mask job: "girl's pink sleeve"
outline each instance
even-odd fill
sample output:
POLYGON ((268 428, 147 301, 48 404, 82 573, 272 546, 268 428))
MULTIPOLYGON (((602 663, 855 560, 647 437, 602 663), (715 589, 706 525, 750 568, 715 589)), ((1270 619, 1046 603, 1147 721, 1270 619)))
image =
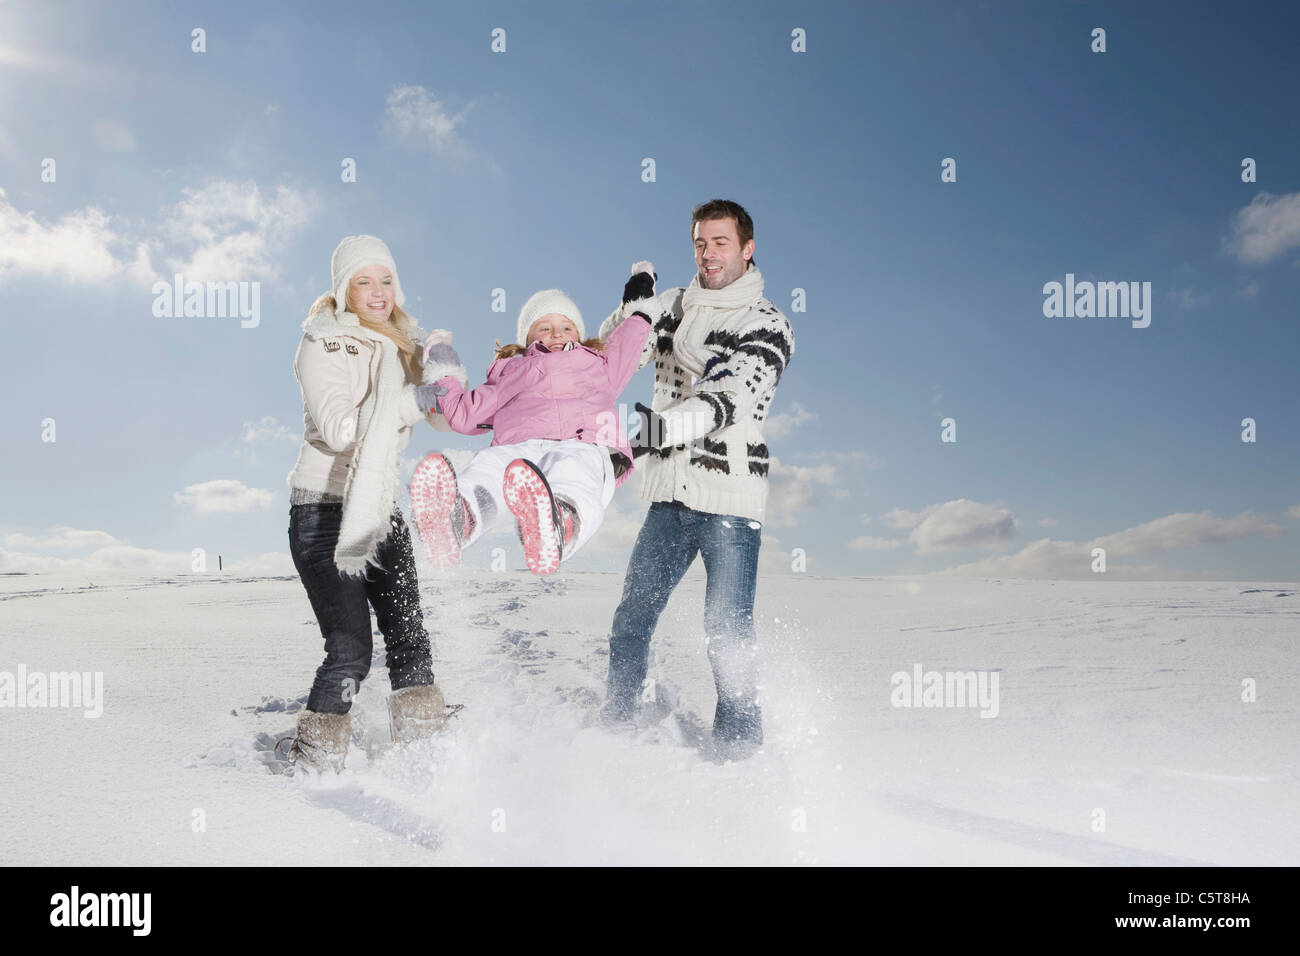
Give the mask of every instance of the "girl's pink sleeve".
POLYGON ((609 380, 616 394, 621 393, 635 373, 652 330, 651 323, 639 314, 632 314, 607 337, 605 351, 609 380))
POLYGON ((531 367, 529 363, 512 359, 497 360, 489 369, 486 382, 472 390, 467 390, 451 376, 440 379, 437 383, 447 388, 447 393, 438 397, 438 406, 452 429, 463 434, 481 434, 478 424, 490 422, 498 409, 506 404, 527 386, 531 377, 528 373, 531 367))

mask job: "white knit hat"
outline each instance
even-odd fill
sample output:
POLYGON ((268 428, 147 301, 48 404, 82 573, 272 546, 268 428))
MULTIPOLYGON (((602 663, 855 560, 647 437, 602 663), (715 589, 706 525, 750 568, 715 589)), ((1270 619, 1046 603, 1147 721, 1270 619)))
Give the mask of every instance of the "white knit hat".
POLYGON ((345 237, 334 251, 331 261, 333 292, 339 312, 348 309, 346 295, 348 286, 353 276, 362 269, 372 265, 384 265, 392 273, 395 304, 399 307, 404 306, 405 298, 401 288, 395 262, 387 246, 382 240, 370 235, 360 235, 345 237))
POLYGON ((579 341, 586 339, 584 323, 581 314, 576 305, 565 293, 557 289, 547 289, 535 293, 526 301, 519 316, 517 334, 517 343, 521 345, 526 344, 528 332, 534 322, 545 315, 553 313, 561 314, 571 319, 576 327, 579 341))

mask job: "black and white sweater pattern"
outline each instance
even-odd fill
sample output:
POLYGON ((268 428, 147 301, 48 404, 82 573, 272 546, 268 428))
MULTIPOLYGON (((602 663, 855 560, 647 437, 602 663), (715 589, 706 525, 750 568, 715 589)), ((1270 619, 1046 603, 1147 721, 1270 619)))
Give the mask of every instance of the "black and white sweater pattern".
MULTIPOLYGON (((761 522, 765 520, 770 453, 762 432, 779 382, 796 348, 793 331, 784 313, 760 294, 746 306, 733 309, 699 308, 687 312, 683 305, 684 288, 673 288, 658 295, 660 310, 638 367, 655 362, 653 409, 665 418, 665 447, 647 452, 640 497, 652 501, 679 501, 699 511, 743 517, 761 522)), ((640 304, 632 301, 614 312, 601 326, 602 339, 640 304)))

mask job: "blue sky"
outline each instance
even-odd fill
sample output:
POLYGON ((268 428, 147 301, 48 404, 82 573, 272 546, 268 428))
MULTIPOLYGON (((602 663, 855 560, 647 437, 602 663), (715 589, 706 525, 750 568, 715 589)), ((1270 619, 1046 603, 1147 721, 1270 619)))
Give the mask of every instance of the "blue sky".
MULTIPOLYGON (((426 328, 447 327, 476 381, 531 291, 559 285, 577 301, 591 330, 615 304, 631 262, 652 258, 666 287, 691 279, 690 208, 716 195, 738 200, 751 211, 768 296, 792 319, 798 349, 778 391, 768 443, 775 457, 763 568, 789 574, 798 547, 811 574, 910 574, 953 569, 995 577, 1091 577, 1092 548, 1107 549, 1107 577, 1294 581, 1300 562, 1297 294, 1300 290, 1300 149, 1292 52, 1300 17, 1290 4, 461 3, 131 4, 16 3, 0 2, 0 307, 4 320, 4 512, 0 516, 0 570, 76 567, 187 571, 193 547, 245 570, 288 573, 286 486, 301 434, 301 404, 291 365, 303 315, 329 283, 329 253, 345 234, 376 233, 392 247, 410 310, 426 328), (180 270, 189 278, 259 283, 261 320, 154 317, 152 284, 180 270), (1075 279, 1152 283, 1150 327, 1119 318, 1046 318, 1043 285, 1075 279), (1257 161, 1257 182, 1241 182, 1242 158, 1257 161), (1090 51, 1092 28, 1106 29, 1106 52, 1090 51), (956 160, 957 182, 940 182, 941 161, 956 160), (956 443, 939 440, 943 418, 956 420, 956 443), (356 160, 357 182, 341 182, 343 159, 356 160), (493 289, 506 289, 507 312, 491 311, 493 289), (1257 441, 1240 441, 1245 417, 1256 420, 1257 441), (205 30, 206 53, 191 51, 193 28, 205 30), (491 52, 493 29, 505 29, 505 52, 491 52), (643 158, 654 158, 655 182, 642 182, 643 158), (793 289, 805 289, 807 311, 793 311, 793 289), (794 29, 805 31, 806 53, 791 50, 794 29)), ((574 569, 623 570, 644 508, 633 476, 574 569)), ((486 445, 421 428, 407 454, 486 445)), ((513 533, 502 532, 465 556, 484 567, 497 546, 523 567, 513 533)), ((651 369, 634 377, 624 401, 649 400, 651 369)))

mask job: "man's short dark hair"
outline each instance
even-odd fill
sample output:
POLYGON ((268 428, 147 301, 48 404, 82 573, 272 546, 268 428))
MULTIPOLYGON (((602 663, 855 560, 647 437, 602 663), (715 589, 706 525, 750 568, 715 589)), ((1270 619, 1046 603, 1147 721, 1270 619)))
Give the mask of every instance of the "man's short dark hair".
MULTIPOLYGON (((742 247, 754 237, 754 228, 752 218, 742 206, 734 201, 722 199, 713 199, 694 208, 691 221, 691 231, 692 241, 695 237, 694 230, 696 223, 708 220, 735 219, 739 240, 742 247)), ((756 265, 756 261, 751 257, 750 262, 756 265)))

